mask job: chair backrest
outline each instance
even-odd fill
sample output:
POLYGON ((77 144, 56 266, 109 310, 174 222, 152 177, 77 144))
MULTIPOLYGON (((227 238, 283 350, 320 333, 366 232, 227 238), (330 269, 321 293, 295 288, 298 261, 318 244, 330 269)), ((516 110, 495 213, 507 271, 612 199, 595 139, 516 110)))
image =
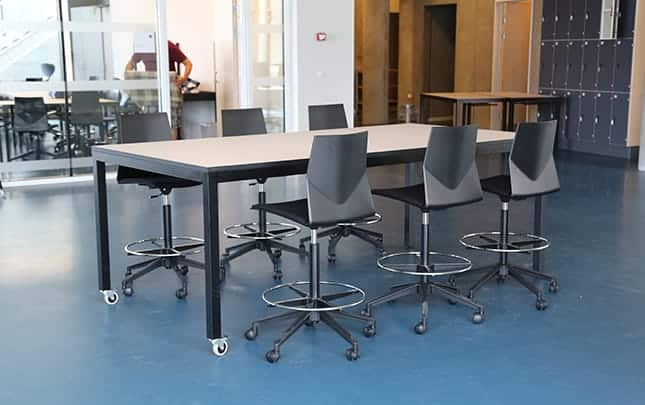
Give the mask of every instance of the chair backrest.
POLYGON ((42 97, 16 97, 14 100, 14 114, 13 127, 16 132, 45 132, 49 129, 47 115, 47 108, 42 97))
POLYGON ((98 124, 102 122, 103 118, 103 112, 100 103, 100 93, 96 91, 80 91, 72 93, 70 120, 73 124, 85 125, 90 124, 98 124))
POLYGON ((478 126, 466 126, 464 127, 433 127, 430 132, 430 137, 424 161, 424 182, 426 205, 430 207, 436 207, 457 205, 475 201, 482 199, 482 192, 476 162, 476 147, 478 126))
POLYGON ((42 63, 40 66, 41 70, 41 73, 43 77, 43 80, 47 81, 51 80, 50 79, 53 75, 55 71, 55 65, 48 63, 42 63))
POLYGON ((119 120, 119 127, 121 142, 126 143, 165 141, 171 140, 171 129, 169 125, 168 118, 165 113, 151 113, 147 114, 121 114, 119 120))
POLYGON ((557 125, 557 120, 550 121, 527 123, 520 123, 516 133, 509 159, 509 170, 511 181, 511 191, 514 196, 527 196, 547 193, 559 190, 560 186, 556 167, 553 156, 553 151, 557 125))
POLYGON ((368 132, 364 132, 356 134, 315 136, 307 171, 307 183, 308 215, 312 227, 331 225, 350 220, 364 218, 375 214, 375 210, 367 173, 366 161, 368 132))
POLYGON ((330 104, 328 105, 313 105, 308 107, 309 121, 309 130, 315 130, 333 129, 342 128, 348 128, 348 124, 343 104, 330 104))
POLYGON ((249 108, 245 109, 236 109, 222 110, 222 135, 225 137, 232 136, 255 135, 267 133, 263 112, 261 108, 249 108))

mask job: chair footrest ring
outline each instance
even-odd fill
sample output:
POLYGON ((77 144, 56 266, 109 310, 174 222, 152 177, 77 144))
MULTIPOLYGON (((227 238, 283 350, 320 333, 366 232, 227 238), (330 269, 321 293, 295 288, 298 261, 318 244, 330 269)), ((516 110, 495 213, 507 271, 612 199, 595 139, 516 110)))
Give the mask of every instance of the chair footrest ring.
POLYGON ((338 223, 337 226, 353 227, 360 226, 370 225, 375 224, 382 221, 382 217, 380 214, 376 213, 374 215, 366 218, 349 223, 338 223))
POLYGON ((141 240, 127 244, 124 248, 125 252, 129 255, 137 256, 154 257, 162 258, 167 257, 176 257, 190 255, 200 253, 204 244, 204 240, 199 238, 186 236, 172 236, 173 245, 170 249, 164 246, 164 238, 150 238, 141 240))
POLYGON ((464 257, 452 254, 433 252, 428 252, 428 265, 423 265, 421 260, 422 256, 421 252, 414 251, 402 252, 385 255, 376 260, 379 268, 391 272, 416 276, 428 276, 432 277, 458 274, 466 272, 472 268, 472 264, 470 260, 464 257))
POLYGON ((307 312, 328 312, 341 310, 359 305, 365 301, 366 293, 361 289, 349 284, 334 282, 321 281, 319 298, 312 297, 310 293, 310 282, 306 281, 300 281, 275 286, 266 290, 262 294, 262 300, 270 306, 285 309, 290 311, 307 312))
POLYGON ((546 249, 550 246, 550 241, 543 237, 530 234, 508 233, 508 240, 506 246, 501 243, 501 232, 482 232, 465 235, 460 239, 460 243, 464 246, 470 249, 501 253, 527 253, 539 251, 546 249))
POLYGON ((285 239, 297 235, 301 229, 295 225, 287 223, 266 223, 266 231, 261 231, 258 223, 248 223, 246 224, 238 224, 224 228, 224 233, 228 238, 252 240, 266 240, 285 239))

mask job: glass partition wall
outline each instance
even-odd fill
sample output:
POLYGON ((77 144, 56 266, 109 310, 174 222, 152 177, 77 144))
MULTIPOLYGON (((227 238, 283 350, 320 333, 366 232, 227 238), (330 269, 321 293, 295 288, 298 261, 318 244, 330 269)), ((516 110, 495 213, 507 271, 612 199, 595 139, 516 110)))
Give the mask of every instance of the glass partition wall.
POLYGON ((162 81, 169 82, 168 73, 157 74, 157 59, 160 54, 166 55, 165 50, 159 51, 159 43, 165 44, 165 32, 159 32, 158 10, 165 5, 165 0, 0 0, 0 148, 0 173, 3 179, 20 179, 48 176, 72 175, 91 171, 91 146, 120 142, 118 115, 166 110, 162 98, 162 81))

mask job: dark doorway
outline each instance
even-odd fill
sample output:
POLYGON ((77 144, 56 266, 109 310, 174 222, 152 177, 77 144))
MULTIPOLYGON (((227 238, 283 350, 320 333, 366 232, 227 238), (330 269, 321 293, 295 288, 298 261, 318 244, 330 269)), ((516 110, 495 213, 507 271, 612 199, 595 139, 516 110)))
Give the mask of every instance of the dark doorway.
MULTIPOLYGON (((423 92, 454 92, 455 45, 456 41, 456 5, 425 6, 424 15, 424 63, 423 92)), ((430 114, 430 123, 452 125, 452 105, 439 101, 432 101, 428 107, 430 114)))

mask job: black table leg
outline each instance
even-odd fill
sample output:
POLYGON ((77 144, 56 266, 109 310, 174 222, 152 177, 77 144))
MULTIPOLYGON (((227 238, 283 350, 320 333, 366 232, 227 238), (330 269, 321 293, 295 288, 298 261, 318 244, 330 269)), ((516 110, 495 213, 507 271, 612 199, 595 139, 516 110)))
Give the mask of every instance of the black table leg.
POLYGON ((508 115, 508 120, 507 131, 514 131, 515 117, 514 119, 515 111, 515 103, 511 101, 509 102, 508 115))
POLYGON ((502 118, 501 129, 505 131, 508 130, 509 125, 508 124, 507 120, 508 108, 508 104, 505 100, 501 105, 502 105, 502 118))
MULTIPOLYGON (((538 196, 534 198, 534 225, 533 234, 537 236, 541 236, 543 231, 543 220, 542 216, 543 204, 543 196, 538 196)), ((533 270, 537 272, 542 272, 542 265, 541 254, 540 250, 533 253, 533 270)))
POLYGON ((105 162, 96 160, 95 159, 94 164, 95 208, 97 254, 98 276, 99 291, 103 294, 105 302, 110 305, 118 303, 118 294, 111 290, 109 243, 108 215, 106 177, 105 162))
POLYGON ((203 214, 205 265, 205 289, 206 311, 206 324, 207 336, 212 345, 213 353, 218 356, 224 356, 228 350, 228 339, 222 333, 220 288, 221 282, 219 244, 219 220, 218 183, 216 177, 210 173, 203 177, 203 214))

